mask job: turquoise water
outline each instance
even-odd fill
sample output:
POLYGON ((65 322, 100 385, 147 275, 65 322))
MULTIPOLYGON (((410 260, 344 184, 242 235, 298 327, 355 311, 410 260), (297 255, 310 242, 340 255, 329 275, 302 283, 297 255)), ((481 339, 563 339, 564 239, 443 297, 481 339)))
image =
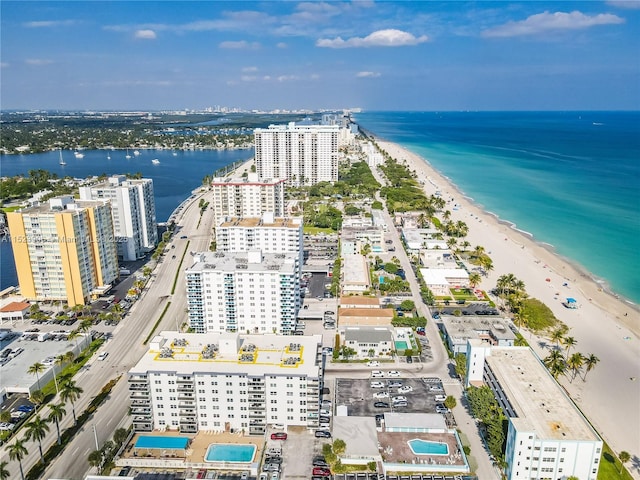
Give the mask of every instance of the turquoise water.
POLYGON ((187 449, 189 439, 185 437, 173 437, 151 436, 140 436, 136 442, 134 448, 161 449, 187 449))
POLYGON ((448 445, 445 443, 435 442, 418 439, 414 439, 407 442, 413 453, 417 455, 448 455, 449 453, 448 445))
POLYGON ((355 115, 361 127, 383 138, 399 144, 428 160, 430 164, 455 183, 462 192, 484 208, 532 235, 537 241, 551 245, 556 252, 581 268, 604 286, 636 303, 640 303, 640 254, 640 112, 372 112, 355 115))
POLYGON ((252 461, 257 447, 254 445, 219 444, 218 444, 210 444, 204 457, 206 462, 241 462, 248 463, 252 461))
MULTIPOLYGON (((210 175, 217 170, 236 161, 250 159, 253 155, 253 149, 238 150, 184 151, 172 152, 168 150, 146 150, 142 149, 139 156, 126 159, 126 151, 84 150, 84 158, 76 159, 71 151, 63 151, 66 166, 59 165, 59 151, 28 155, 0 155, 0 171, 3 176, 28 175, 29 170, 42 169, 55 173, 60 177, 69 176, 81 178, 104 173, 109 175, 141 172, 143 177, 153 179, 157 221, 165 222, 177 206, 190 195, 192 190, 200 185, 205 175, 210 175), (158 159, 161 163, 154 165, 151 159, 158 159)), ((18 284, 11 246, 7 237, 1 237, 0 242, 0 290, 18 284)))
POLYGON ((403 341, 395 341, 395 346, 396 350, 404 350, 408 349, 408 345, 407 342, 403 341))

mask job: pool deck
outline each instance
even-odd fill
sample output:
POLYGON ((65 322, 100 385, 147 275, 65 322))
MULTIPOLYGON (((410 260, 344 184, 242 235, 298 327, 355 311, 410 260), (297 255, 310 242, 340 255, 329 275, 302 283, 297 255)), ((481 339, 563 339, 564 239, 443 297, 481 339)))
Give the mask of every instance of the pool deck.
MULTIPOLYGON (((210 444, 220 443, 223 444, 250 444, 256 446, 256 452, 253 461, 258 461, 262 455, 262 450, 265 443, 264 437, 248 436, 241 436, 236 433, 222 432, 224 433, 216 433, 200 432, 194 435, 180 435, 174 432, 163 432, 156 431, 152 432, 147 432, 134 435, 128 446, 121 454, 121 458, 177 459, 183 460, 187 463, 205 463, 205 455, 210 444), (191 442, 185 453, 181 450, 147 449, 135 449, 134 446, 137 440, 141 436, 174 437, 176 436, 189 437, 191 442)), ((210 463, 211 468, 215 468, 215 463, 210 463)))
POLYGON ((452 433, 416 433, 394 432, 378 432, 378 441, 381 448, 380 452, 385 463, 408 463, 457 466, 464 467, 465 465, 462 455, 456 455, 459 450, 456 438, 452 433), (446 443, 449 449, 449 455, 438 455, 434 454, 418 455, 414 454, 407 442, 414 439, 419 439, 427 441, 446 443))

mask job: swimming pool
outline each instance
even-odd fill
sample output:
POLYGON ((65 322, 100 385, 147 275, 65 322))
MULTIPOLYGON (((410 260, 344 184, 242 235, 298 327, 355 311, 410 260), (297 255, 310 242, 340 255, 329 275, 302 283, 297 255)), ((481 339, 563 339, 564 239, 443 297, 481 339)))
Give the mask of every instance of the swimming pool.
POLYGON ((205 462, 229 462, 248 463, 252 462, 257 448, 255 445, 247 444, 240 445, 236 444, 210 444, 207 450, 204 458, 205 462))
POLYGON ((188 445, 189 440, 187 437, 171 436, 157 436, 148 435, 144 436, 140 436, 135 443, 134 448, 139 449, 145 448, 146 449, 165 449, 169 450, 182 449, 186 449, 188 445))
POLYGON ((414 439, 407 442, 413 453, 417 455, 448 455, 449 453, 448 445, 445 443, 429 441, 418 439, 414 439))
POLYGON ((395 341, 395 346, 396 350, 406 350, 408 349, 408 345, 406 341, 395 341))

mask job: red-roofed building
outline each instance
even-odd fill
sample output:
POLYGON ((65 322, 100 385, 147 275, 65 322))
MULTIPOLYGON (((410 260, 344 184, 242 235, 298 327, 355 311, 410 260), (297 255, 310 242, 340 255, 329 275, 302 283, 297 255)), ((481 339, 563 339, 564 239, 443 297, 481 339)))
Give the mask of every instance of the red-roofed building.
POLYGON ((5 321, 12 322, 20 320, 24 321, 28 314, 31 304, 27 302, 12 302, 0 308, 0 320, 3 324, 5 321))

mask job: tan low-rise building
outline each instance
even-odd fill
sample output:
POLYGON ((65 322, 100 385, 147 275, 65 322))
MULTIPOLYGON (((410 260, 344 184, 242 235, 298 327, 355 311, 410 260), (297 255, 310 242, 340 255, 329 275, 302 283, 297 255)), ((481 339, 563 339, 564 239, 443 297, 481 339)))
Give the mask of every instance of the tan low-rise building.
POLYGON ((394 316, 394 310, 387 308, 344 308, 340 307, 338 311, 340 327, 353 326, 389 326, 394 316))

